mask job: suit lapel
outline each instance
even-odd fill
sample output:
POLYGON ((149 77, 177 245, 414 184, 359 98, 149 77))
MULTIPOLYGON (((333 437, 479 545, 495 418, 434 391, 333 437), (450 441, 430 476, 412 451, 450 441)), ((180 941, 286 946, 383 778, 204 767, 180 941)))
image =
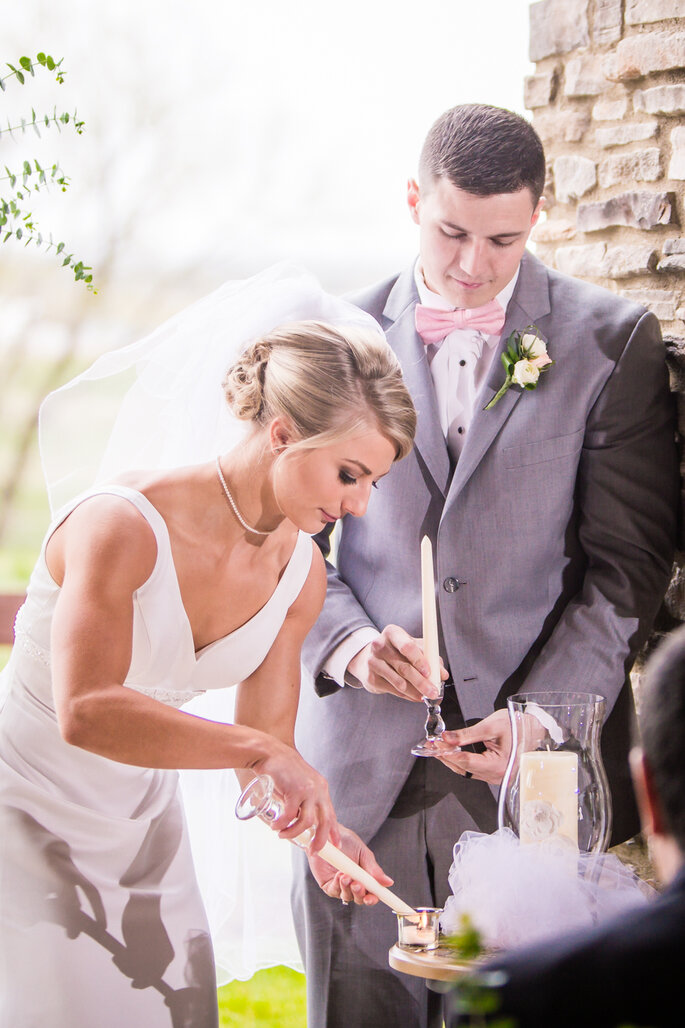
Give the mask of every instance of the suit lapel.
POLYGON ((422 341, 416 332, 414 320, 414 308, 418 298, 415 286, 412 268, 400 275, 389 295, 383 313, 384 318, 392 324, 384 325, 386 336, 402 365, 404 379, 417 411, 417 428, 415 447, 439 489, 446 496, 450 473, 450 461, 445 439, 442 433, 431 374, 422 341))
POLYGON ((450 487, 450 500, 454 499, 463 488, 505 424, 522 395, 524 389, 513 385, 490 411, 483 409, 496 393, 504 380, 504 369, 499 356, 504 352, 506 341, 513 330, 521 331, 550 312, 549 284, 546 271, 541 262, 527 252, 522 259, 518 279, 513 296, 507 307, 506 318, 496 355, 494 359, 485 385, 480 395, 450 487))

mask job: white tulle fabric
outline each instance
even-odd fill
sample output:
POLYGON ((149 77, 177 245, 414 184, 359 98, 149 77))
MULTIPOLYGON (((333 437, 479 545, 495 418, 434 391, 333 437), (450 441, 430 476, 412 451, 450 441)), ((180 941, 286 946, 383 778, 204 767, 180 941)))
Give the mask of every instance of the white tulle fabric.
MULTIPOLYGON (((53 514, 81 493, 131 468, 165 468, 205 462, 238 444, 247 427, 230 416, 220 387, 226 370, 248 344, 276 326, 300 320, 319 319, 339 326, 354 325, 382 332, 374 320, 350 304, 326 293, 311 274, 285 262, 247 280, 231 281, 172 318, 141 341, 101 356, 89 369, 47 397, 40 410, 39 437, 42 464, 53 514)), ((289 907, 291 847, 260 822, 238 824, 233 813, 239 789, 232 771, 182 771, 181 782, 194 862, 213 937, 219 984, 234 978, 247 979, 258 969, 283 964, 302 970, 289 907)), ((233 714, 232 689, 195 698, 184 709, 214 720, 231 722, 233 714)), ((7 676, 0 676, 0 693, 7 676)))
POLYGON ((237 444, 247 427, 230 415, 220 387, 226 370, 249 343, 278 325, 301 320, 317 319, 338 325, 355 325, 382 332, 375 320, 352 305, 323 291, 311 273, 283 262, 250 279, 227 282, 211 294, 176 315, 142 340, 101 356, 89 369, 45 398, 39 414, 39 438, 42 463, 53 514, 76 495, 131 468, 168 468, 207 461, 237 444))
POLYGON ((624 911, 649 902, 657 893, 614 855, 580 853, 566 844, 520 844, 514 832, 505 827, 491 835, 465 832, 454 848, 454 860, 448 876, 453 895, 448 898, 441 920, 441 928, 445 933, 457 932, 462 914, 468 914, 490 949, 507 948, 551 939, 568 930, 590 928, 624 911))

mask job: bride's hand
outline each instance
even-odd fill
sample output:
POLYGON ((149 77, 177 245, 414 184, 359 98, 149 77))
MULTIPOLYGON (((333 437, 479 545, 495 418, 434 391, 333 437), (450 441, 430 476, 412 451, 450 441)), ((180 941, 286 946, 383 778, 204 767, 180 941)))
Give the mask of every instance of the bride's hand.
POLYGON ((293 747, 274 738, 269 754, 252 765, 254 773, 271 775, 284 807, 283 814, 272 825, 282 839, 293 839, 310 827, 316 828, 309 848, 314 852, 318 851, 328 839, 337 845, 339 838, 337 819, 330 799, 327 782, 316 770, 307 763, 293 747))
MULTIPOLYGON (((378 898, 373 894, 368 892, 362 884, 353 880, 350 875, 338 871, 319 856, 310 853, 308 856, 310 868, 315 879, 323 891, 332 898, 341 900, 346 903, 353 902, 359 905, 371 906, 378 902, 378 898)), ((365 870, 369 872, 380 884, 387 887, 393 885, 393 879, 388 876, 377 863, 372 852, 353 831, 339 824, 340 837, 339 848, 365 870)))
MULTIPOLYGON (((397 625, 388 625, 378 637, 361 649, 349 663, 348 670, 368 692, 376 694, 387 693, 415 702, 436 697, 435 688, 430 679, 430 667, 421 647, 423 640, 414 638, 397 625)), ((444 682, 449 676, 441 663, 441 677, 444 682)))

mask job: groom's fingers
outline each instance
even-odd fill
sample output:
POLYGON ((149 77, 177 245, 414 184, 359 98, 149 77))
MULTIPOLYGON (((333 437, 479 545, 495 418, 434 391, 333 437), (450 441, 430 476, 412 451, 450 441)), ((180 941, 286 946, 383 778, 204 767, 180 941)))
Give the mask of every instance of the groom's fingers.
POLYGON ((372 691, 392 692, 406 699, 417 701, 425 697, 432 698, 437 695, 437 690, 428 676, 431 671, 419 643, 398 626, 388 625, 376 640, 369 644, 369 654, 368 661, 369 671, 368 680, 372 691))

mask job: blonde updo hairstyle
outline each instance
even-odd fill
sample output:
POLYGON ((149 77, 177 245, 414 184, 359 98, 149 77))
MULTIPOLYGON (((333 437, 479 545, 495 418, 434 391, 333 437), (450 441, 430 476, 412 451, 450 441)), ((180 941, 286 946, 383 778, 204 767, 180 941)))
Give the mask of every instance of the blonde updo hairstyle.
POLYGON ((396 460, 406 456, 413 444, 416 425, 416 414, 396 357, 379 332, 354 326, 335 327, 319 321, 303 321, 279 327, 247 347, 227 373, 223 385, 229 407, 236 418, 253 422, 256 427, 266 426, 276 417, 287 419, 298 437, 294 447, 309 448, 326 446, 374 427, 396 447, 396 460))

